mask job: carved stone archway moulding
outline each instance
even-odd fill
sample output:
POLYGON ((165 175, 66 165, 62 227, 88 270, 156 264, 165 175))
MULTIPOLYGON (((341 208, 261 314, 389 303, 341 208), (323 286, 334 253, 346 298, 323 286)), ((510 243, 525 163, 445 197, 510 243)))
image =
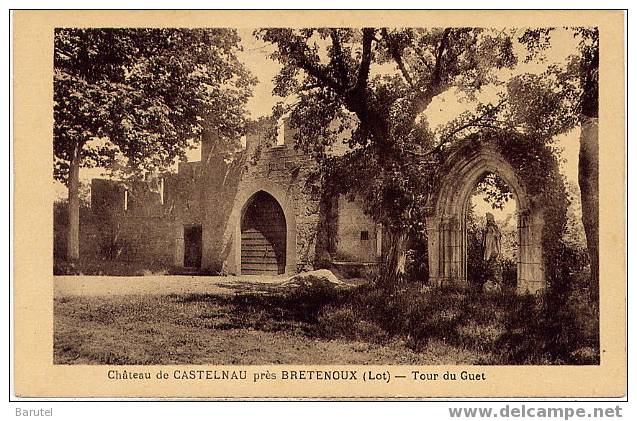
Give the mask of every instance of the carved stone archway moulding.
POLYGON ((545 282, 542 245, 543 210, 540 204, 528 195, 524 183, 513 168, 494 146, 486 144, 467 156, 462 156, 462 150, 450 155, 444 167, 446 170, 438 194, 433 196, 432 213, 426 220, 428 242, 429 278, 434 285, 467 285, 467 238, 466 217, 470 198, 480 178, 488 173, 495 173, 506 182, 513 194, 518 206, 518 215, 517 292, 521 294, 528 293, 536 293, 545 287, 545 282))
POLYGON ((236 197, 234 206, 229 219, 229 224, 231 235, 229 244, 230 248, 227 259, 224 264, 228 273, 232 274, 241 275, 241 221, 245 211, 246 206, 252 197, 259 192, 264 192, 270 195, 276 201, 283 211, 286 223, 286 247, 285 274, 291 274, 296 272, 297 258, 297 232, 294 202, 290 196, 290 192, 285 190, 277 184, 268 180, 259 180, 252 183, 241 191, 236 197))

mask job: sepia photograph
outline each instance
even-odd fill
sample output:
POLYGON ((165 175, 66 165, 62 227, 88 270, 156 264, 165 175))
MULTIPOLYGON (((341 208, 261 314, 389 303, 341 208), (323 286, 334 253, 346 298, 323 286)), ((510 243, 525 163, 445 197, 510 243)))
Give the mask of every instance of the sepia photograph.
POLYGON ((623 11, 305 11, 70 10, 14 13, 15 280, 13 288, 16 393, 17 397, 243 399, 399 399, 507 397, 620 397, 626 394, 626 281, 623 11))
POLYGON ((599 37, 597 27, 463 28, 306 28, 211 28, 57 28, 54 39, 54 178, 59 195, 54 206, 54 362, 58 364, 543 364, 599 364, 598 241, 598 83, 599 37))

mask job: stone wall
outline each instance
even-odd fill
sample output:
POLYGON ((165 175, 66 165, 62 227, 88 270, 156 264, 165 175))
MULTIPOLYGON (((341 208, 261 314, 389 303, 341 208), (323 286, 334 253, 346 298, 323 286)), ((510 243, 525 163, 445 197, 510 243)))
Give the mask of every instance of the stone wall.
POLYGON ((172 230, 172 218, 168 209, 161 201, 161 196, 153 182, 135 182, 125 184, 114 180, 93 179, 91 185, 91 212, 81 219, 80 234, 80 254, 88 258, 128 261, 148 262, 153 266, 169 266, 173 265, 172 252, 174 245, 174 236, 170 234, 172 230))
POLYGON ((338 214, 336 252, 335 259, 339 261, 373 263, 377 262, 378 256, 378 243, 379 239, 377 225, 370 217, 363 212, 363 208, 361 204, 345 196, 338 197, 338 214))
POLYGON ((223 250, 228 250, 223 255, 223 268, 227 273, 240 274, 240 232, 244 206, 255 193, 263 191, 273 196, 282 208, 286 217, 287 230, 286 273, 313 269, 316 258, 316 243, 320 217, 320 204, 322 192, 321 183, 316 162, 306 154, 294 149, 294 131, 286 124, 284 145, 273 144, 265 136, 266 130, 248 134, 246 141, 246 148, 237 160, 244 166, 233 202, 232 208, 223 237, 223 250))
POLYGON ((344 198, 326 197, 316 162, 308 155, 294 148, 296 131, 286 123, 282 145, 269 140, 266 135, 271 130, 267 122, 246 135, 246 148, 229 155, 224 144, 214 133, 205 133, 202 139, 202 161, 179 164, 178 172, 143 182, 126 184, 110 180, 93 179, 91 197, 91 217, 82 221, 82 231, 87 233, 81 244, 84 250, 90 249, 84 242, 95 244, 91 253, 104 258, 128 261, 143 261, 177 267, 184 265, 184 229, 194 226, 202 226, 201 272, 240 274, 241 251, 240 246, 242 217, 245 205, 255 193, 263 191, 274 197, 283 210, 286 222, 286 274, 316 268, 318 261, 377 262, 377 226, 362 211, 360 205, 344 198), (163 182, 163 201, 159 190, 163 182))

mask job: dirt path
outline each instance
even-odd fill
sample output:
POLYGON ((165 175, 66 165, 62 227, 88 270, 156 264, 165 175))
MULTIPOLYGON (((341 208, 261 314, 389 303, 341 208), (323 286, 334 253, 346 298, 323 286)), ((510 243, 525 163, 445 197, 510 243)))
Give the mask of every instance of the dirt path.
POLYGON ((149 295, 188 294, 232 294, 240 290, 266 288, 284 282, 287 278, 283 276, 167 276, 54 276, 54 297, 81 296, 149 295))

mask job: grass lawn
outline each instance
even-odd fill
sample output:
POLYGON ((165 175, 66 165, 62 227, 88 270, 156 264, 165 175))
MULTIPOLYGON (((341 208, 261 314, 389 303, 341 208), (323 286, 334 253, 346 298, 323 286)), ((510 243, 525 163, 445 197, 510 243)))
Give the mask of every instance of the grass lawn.
POLYGON ((599 358, 596 315, 582 313, 583 305, 576 306, 577 320, 558 319, 554 327, 536 316, 537 299, 512 296, 486 296, 465 291, 421 291, 417 288, 395 295, 383 296, 377 290, 361 287, 345 291, 336 291, 319 287, 288 292, 244 291, 231 295, 213 294, 135 295, 104 297, 61 297, 54 300, 54 364, 400 364, 596 364, 599 358), (574 349, 564 350, 561 342, 552 342, 554 338, 567 337, 574 349), (558 334, 546 333, 546 328, 559 330, 558 334))
POLYGON ((478 357, 470 352, 445 345, 443 341, 432 341, 425 349, 415 352, 398 339, 379 344, 361 340, 329 339, 320 338, 312 333, 313 327, 307 321, 292 320, 282 311, 277 314, 269 309, 250 306, 240 309, 236 297, 174 295, 164 296, 69 297, 56 299, 54 305, 54 363, 59 364, 418 364, 475 363, 478 357))

